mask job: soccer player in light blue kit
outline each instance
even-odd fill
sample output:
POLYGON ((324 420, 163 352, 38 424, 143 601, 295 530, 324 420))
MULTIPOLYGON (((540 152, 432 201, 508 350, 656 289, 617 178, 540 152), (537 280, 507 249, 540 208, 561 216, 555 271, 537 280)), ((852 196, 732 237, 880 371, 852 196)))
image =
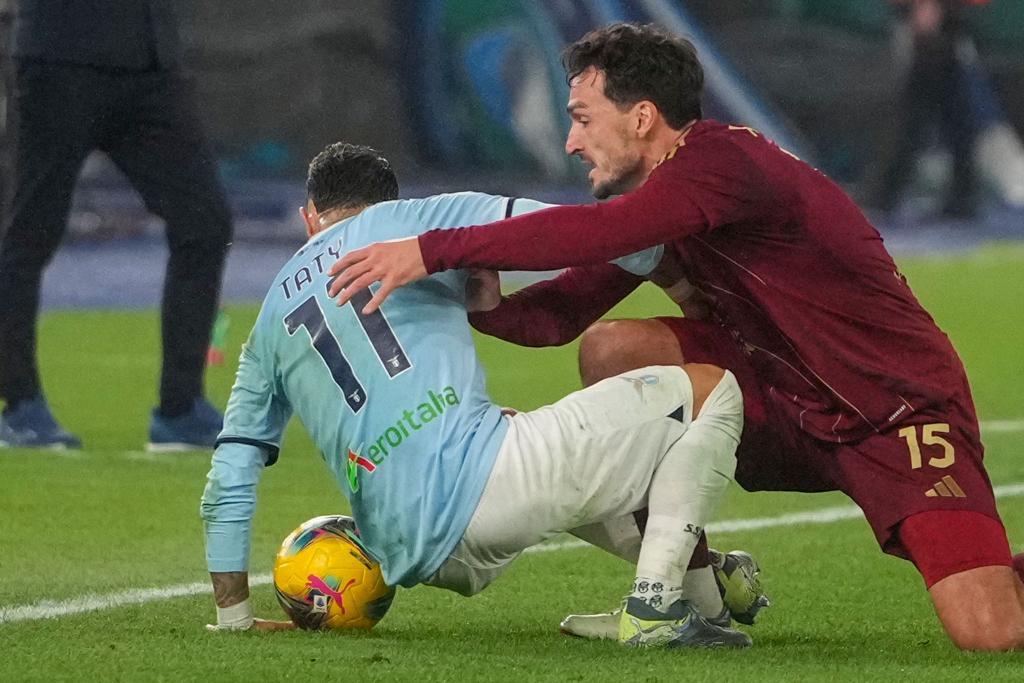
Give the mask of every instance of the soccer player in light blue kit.
MULTIPOLYGON (((651 367, 613 377, 539 410, 507 417, 488 398, 466 315, 468 272, 451 270, 395 292, 386 307, 367 315, 361 312, 371 295, 367 289, 339 309, 328 296, 328 266, 344 253, 377 241, 410 237, 435 227, 477 224, 544 205, 471 192, 396 202, 398 184, 386 160, 371 149, 338 143, 325 149, 310 165, 309 202, 302 212, 310 239, 277 275, 244 349, 202 501, 208 563, 218 607, 218 629, 272 628, 279 623, 255 620, 248 599, 249 535, 261 470, 276 461, 285 425, 293 413, 298 414, 351 505, 363 545, 380 564, 387 584, 407 586, 424 583, 472 595, 493 581, 522 550, 560 532, 598 529, 646 505, 651 512, 637 562, 637 577, 622 617, 619 641, 631 646, 748 646, 746 634, 707 621, 683 598, 682 577, 699 535, 733 475, 735 451, 742 425, 742 401, 733 375, 712 366, 651 367)), ((659 255, 640 253, 621 266, 648 270, 659 255)))

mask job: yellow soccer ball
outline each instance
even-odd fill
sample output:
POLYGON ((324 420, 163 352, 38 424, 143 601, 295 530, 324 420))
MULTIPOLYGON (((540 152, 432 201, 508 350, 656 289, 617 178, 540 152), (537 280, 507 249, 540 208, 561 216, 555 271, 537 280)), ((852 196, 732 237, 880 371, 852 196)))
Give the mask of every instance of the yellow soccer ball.
POLYGON ((283 542, 275 560, 273 576, 278 601, 293 622, 302 629, 344 629, 355 628, 370 629, 386 614, 394 597, 395 590, 385 584, 380 567, 357 543, 354 520, 345 516, 321 516, 309 520, 293 531, 283 542))

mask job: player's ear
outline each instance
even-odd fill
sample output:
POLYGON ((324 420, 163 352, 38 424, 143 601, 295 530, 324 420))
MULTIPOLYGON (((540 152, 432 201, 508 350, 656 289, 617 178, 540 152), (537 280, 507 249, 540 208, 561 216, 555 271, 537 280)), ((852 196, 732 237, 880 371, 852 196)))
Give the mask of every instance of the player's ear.
POLYGON ((306 228, 307 238, 311 237, 315 234, 317 225, 320 220, 315 208, 311 214, 304 205, 303 207, 299 207, 299 212, 305 224, 306 228))
POLYGON ((633 113, 635 118, 635 131, 638 137, 645 137, 653 127, 659 112, 651 101, 643 100, 634 105, 633 113))

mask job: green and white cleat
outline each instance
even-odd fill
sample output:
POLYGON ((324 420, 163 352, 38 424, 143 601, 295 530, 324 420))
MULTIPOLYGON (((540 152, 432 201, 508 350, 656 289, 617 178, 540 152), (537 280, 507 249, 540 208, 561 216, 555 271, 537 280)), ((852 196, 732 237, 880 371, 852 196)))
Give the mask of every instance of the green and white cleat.
POLYGON ((699 615, 687 601, 677 600, 663 612, 652 607, 638 598, 628 597, 620 619, 618 641, 626 647, 641 648, 649 647, 669 649, 699 647, 704 648, 750 648, 752 641, 748 635, 737 630, 714 625, 699 615))
MULTIPOLYGON (((584 639, 597 640, 617 640, 619 635, 619 628, 623 607, 618 608, 608 613, 577 615, 568 615, 560 624, 560 630, 563 634, 584 639)), ((727 628, 731 626, 731 620, 728 608, 723 608, 722 612, 715 617, 703 617, 712 625, 727 628)))
POLYGON ((771 604, 762 587, 759 578, 760 568, 757 562, 749 553, 736 550, 725 553, 709 548, 710 559, 723 601, 734 619, 738 622, 747 625, 753 625, 758 612, 771 604))

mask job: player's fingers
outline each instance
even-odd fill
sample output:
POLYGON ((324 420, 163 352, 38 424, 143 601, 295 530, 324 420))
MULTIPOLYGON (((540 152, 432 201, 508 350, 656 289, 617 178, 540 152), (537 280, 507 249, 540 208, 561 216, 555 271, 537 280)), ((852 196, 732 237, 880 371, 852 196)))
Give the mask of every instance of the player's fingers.
POLYGON ((337 275, 346 269, 355 264, 366 259, 369 255, 369 248, 365 247, 360 249, 354 250, 344 255, 330 267, 328 274, 333 276, 337 275))
POLYGON ((292 630, 296 628, 294 623, 290 621, 281 621, 256 619, 253 624, 253 629, 259 631, 292 630))
POLYGON ((382 282, 381 285, 364 308, 362 311, 363 315, 368 315, 376 311, 383 302, 396 287, 389 282, 382 282))
MULTIPOLYGON (((335 276, 328 290, 328 295, 334 297, 339 295, 339 305, 343 305, 351 295, 345 296, 344 290, 353 290, 353 284, 370 273, 371 269, 369 265, 364 263, 360 263, 351 267, 335 276)), ((373 282, 376 278, 369 281, 373 282)), ((355 290, 360 289, 356 286, 355 290)))
POLYGON ((369 287, 372 283, 377 281, 377 277, 371 273, 367 273, 355 279, 340 292, 337 298, 337 305, 342 306, 346 305, 356 293, 369 287))
POLYGON ((328 292, 329 296, 334 297, 338 295, 357 274, 354 269, 350 271, 342 271, 331 279, 329 283, 328 292))

